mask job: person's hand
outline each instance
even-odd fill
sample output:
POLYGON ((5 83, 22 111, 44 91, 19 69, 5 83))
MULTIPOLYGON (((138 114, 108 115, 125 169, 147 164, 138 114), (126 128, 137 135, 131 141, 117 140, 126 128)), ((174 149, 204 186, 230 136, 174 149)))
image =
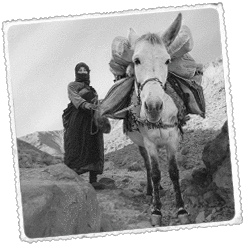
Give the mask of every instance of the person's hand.
POLYGON ((97 109, 97 105, 95 105, 91 103, 85 102, 83 105, 84 108, 90 110, 96 110, 97 109))
POLYGON ((97 104, 98 102, 98 96, 96 96, 90 101, 94 104, 97 104))

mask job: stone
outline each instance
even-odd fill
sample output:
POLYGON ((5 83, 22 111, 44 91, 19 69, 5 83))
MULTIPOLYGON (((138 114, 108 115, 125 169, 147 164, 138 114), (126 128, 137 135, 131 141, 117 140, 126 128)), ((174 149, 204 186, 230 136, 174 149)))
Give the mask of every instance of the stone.
POLYGON ((229 143, 228 126, 227 121, 226 121, 223 126, 219 135, 213 140, 207 143, 204 148, 202 155, 202 159, 207 168, 212 175, 222 163, 229 153, 229 143))
POLYGON ((220 187, 225 188, 231 188, 233 187, 232 182, 232 177, 231 168, 230 159, 228 156, 224 161, 222 165, 218 167, 217 171, 213 174, 213 181, 216 185, 216 186, 220 188, 220 187))
POLYGON ((133 196, 135 195, 133 191, 129 190, 125 189, 127 190, 122 190, 120 194, 129 198, 135 197, 133 196))
POLYGON ((129 167, 128 165, 128 171, 142 171, 143 169, 142 165, 141 164, 137 162, 133 162, 129 167))
POLYGON ((213 214, 212 213, 208 215, 205 220, 208 222, 210 222, 212 219, 213 214))
POLYGON ((195 196, 190 196, 189 198, 191 202, 193 207, 197 207, 198 205, 198 198, 194 197, 195 196))
POLYGON ((130 182, 130 179, 128 177, 124 177, 126 178, 122 179, 122 183, 126 183, 125 184, 130 182))
POLYGON ((217 171, 213 174, 213 182, 217 185, 218 189, 218 194, 225 200, 226 204, 233 203, 234 201, 233 186, 232 179, 231 166, 230 159, 228 156, 224 161, 222 165, 218 167, 217 171))
POLYGON ((205 201, 209 201, 209 200, 214 198, 215 194, 213 191, 210 191, 206 192, 203 196, 203 197, 205 201))
POLYGON ((20 169, 20 182, 22 202, 24 226, 24 230, 27 237, 32 238, 52 237, 99 232, 100 231, 101 217, 101 213, 95 191, 91 185, 82 180, 82 178, 64 164, 58 164, 44 168, 32 169, 20 169))
POLYGON ((115 180, 114 180, 110 178, 105 177, 101 178, 98 182, 106 186, 107 189, 115 189, 116 187, 115 180))
POLYGON ((189 149, 186 147, 184 147, 181 151, 182 156, 183 155, 187 155, 189 153, 189 149))
POLYGON ((212 191, 210 191, 206 192, 203 196, 204 202, 210 207, 216 207, 223 204, 224 201, 222 199, 217 193, 212 191))
POLYGON ((182 178, 180 179, 185 180, 186 180, 190 182, 194 179, 193 178, 192 173, 191 173, 188 171, 186 171, 186 172, 182 174, 182 178))
POLYGON ((201 211, 197 216, 195 220, 196 223, 203 223, 205 220, 205 211, 201 211))
POLYGON ((192 171, 192 175, 194 183, 201 186, 208 186, 210 184, 211 180, 210 175, 207 169, 208 168, 202 167, 198 167, 200 168, 196 168, 192 171))
POLYGON ((188 164, 188 160, 187 156, 179 152, 177 152, 176 157, 178 167, 180 167, 182 169, 186 169, 186 168, 188 164))
POLYGON ((229 205, 233 205, 234 203, 233 189, 232 176, 231 166, 230 153, 229 144, 228 125, 227 120, 222 127, 219 135, 213 140, 208 143, 204 148, 202 156, 203 161, 207 168, 214 184, 217 188, 216 192, 219 196, 225 203, 229 205))
POLYGON ((152 228, 152 226, 150 222, 148 221, 142 221, 136 224, 137 226, 137 228, 142 229, 148 228, 152 228))
POLYGON ((25 153, 20 153, 18 154, 19 166, 21 168, 29 168, 33 167, 33 164, 32 159, 30 155, 25 153))
POLYGON ((185 224, 190 224, 190 220, 187 214, 183 214, 185 215, 179 215, 178 218, 180 222, 180 224, 184 225, 185 224))
POLYGON ((100 233, 101 232, 109 232, 114 230, 110 221, 110 217, 108 215, 102 214, 101 223, 100 233))
POLYGON ((110 170, 112 170, 114 167, 114 163, 111 161, 105 161, 104 165, 104 169, 105 171, 110 170))
POLYGON ((185 189, 184 194, 190 196, 194 196, 198 194, 198 193, 194 185, 191 185, 189 186, 185 189))
POLYGON ((130 157, 129 156, 125 156, 125 157, 121 163, 120 166, 124 166, 128 165, 128 164, 130 161, 130 157))
POLYGON ((145 187, 147 185, 147 181, 140 181, 140 186, 145 187))

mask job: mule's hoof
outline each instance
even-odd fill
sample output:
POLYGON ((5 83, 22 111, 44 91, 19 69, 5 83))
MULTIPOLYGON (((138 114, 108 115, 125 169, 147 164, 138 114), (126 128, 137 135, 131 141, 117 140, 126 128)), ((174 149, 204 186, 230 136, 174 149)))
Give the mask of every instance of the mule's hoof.
POLYGON ((153 227, 157 227, 161 226, 161 222, 162 216, 160 215, 152 214, 151 217, 151 224, 153 227))
POLYGON ((178 211, 177 216, 178 214, 178 218, 181 224, 189 224, 190 222, 188 215, 189 217, 189 215, 187 211, 183 208, 180 208, 178 211))

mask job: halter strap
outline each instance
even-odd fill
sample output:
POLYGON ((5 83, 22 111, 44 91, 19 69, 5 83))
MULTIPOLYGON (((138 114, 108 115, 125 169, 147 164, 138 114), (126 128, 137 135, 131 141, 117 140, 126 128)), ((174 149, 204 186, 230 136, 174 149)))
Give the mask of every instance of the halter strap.
POLYGON ((150 78, 146 80, 141 84, 139 88, 140 88, 141 91, 145 85, 149 82, 155 81, 159 83, 160 83, 161 86, 163 86, 163 84, 158 78, 154 77, 155 78, 150 78))
POLYGON ((144 119, 142 119, 138 116, 132 110, 134 107, 141 106, 141 101, 140 94, 145 84, 151 81, 154 81, 159 82, 164 91, 165 89, 162 82, 157 78, 150 78, 144 81, 144 83, 140 84, 139 84, 135 78, 135 90, 137 98, 137 103, 133 104, 131 104, 127 107, 117 113, 120 113, 124 111, 129 111, 130 114, 132 119, 136 124, 138 126, 147 126, 149 130, 150 129, 160 128, 164 129, 173 128, 178 126, 178 123, 176 122, 169 124, 163 123, 161 118, 158 122, 154 123, 149 122, 146 118, 144 119))
POLYGON ((141 101, 140 94, 143 89, 144 86, 149 82, 154 82, 154 81, 158 82, 161 86, 164 91, 164 87, 163 84, 158 78, 154 77, 152 78, 150 78, 146 80, 141 84, 138 83, 136 79, 136 84, 138 85, 137 87, 138 89, 136 93, 137 93, 137 105, 141 105, 141 101))

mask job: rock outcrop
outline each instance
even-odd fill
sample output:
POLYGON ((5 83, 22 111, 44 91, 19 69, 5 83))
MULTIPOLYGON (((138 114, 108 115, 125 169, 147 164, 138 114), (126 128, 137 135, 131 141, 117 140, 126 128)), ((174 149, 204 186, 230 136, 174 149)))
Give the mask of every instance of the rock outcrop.
POLYGON ((63 157, 59 156, 53 156, 47 153, 40 150, 34 146, 20 139, 17 139, 18 155, 19 168, 40 168, 45 167, 50 165, 54 165, 63 162, 63 157))
POLYGON ((223 126, 219 135, 212 141, 206 144, 203 153, 202 159, 208 171, 212 178, 213 182, 218 187, 219 191, 219 195, 228 203, 234 201, 233 194, 232 176, 230 156, 229 140, 228 129, 228 125, 227 120, 223 126))
POLYGON ((78 175, 63 164, 58 164, 44 168, 28 169, 24 168, 20 169, 20 180, 22 199, 22 203, 25 235, 30 238, 38 238, 60 236, 80 234, 99 232, 101 225, 101 215, 95 191, 90 184, 86 182, 78 175))
POLYGON ((184 197, 185 204, 187 204, 189 208, 189 212, 191 213, 191 218, 192 222, 197 223, 214 221, 218 221, 219 219, 228 220, 233 218, 234 214, 234 203, 232 178, 229 143, 228 126, 226 121, 223 126, 220 133, 216 137, 216 138, 208 142, 205 146, 202 154, 202 158, 204 165, 195 169, 193 169, 191 174, 187 174, 181 181, 181 186, 184 197))

